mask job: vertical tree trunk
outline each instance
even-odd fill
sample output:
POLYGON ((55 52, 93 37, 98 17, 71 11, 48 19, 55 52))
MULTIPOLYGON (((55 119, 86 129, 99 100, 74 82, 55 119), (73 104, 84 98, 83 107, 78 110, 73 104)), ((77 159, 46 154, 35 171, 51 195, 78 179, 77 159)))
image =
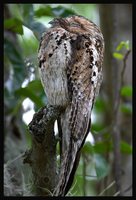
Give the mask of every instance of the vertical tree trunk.
POLYGON ((115 16, 115 4, 104 4, 100 5, 100 14, 102 33, 103 31, 105 42, 105 51, 104 72, 104 88, 107 99, 107 109, 105 115, 105 121, 107 125, 108 126, 112 124, 112 129, 111 129, 113 144, 114 158, 113 165, 114 173, 116 184, 116 192, 120 191, 120 196, 121 194, 121 163, 120 142, 120 131, 119 126, 120 120, 119 116, 118 107, 119 90, 120 84, 119 86, 120 79, 119 74, 120 76, 120 68, 118 63, 115 59, 114 60, 112 55, 118 43, 118 38, 117 31, 116 27, 117 23, 115 16))
MULTIPOLYGON (((116 191, 120 195, 124 195, 123 191, 132 184, 131 180, 132 174, 132 165, 131 156, 125 156, 123 161, 120 151, 120 141, 123 137, 127 142, 131 144, 132 131, 131 116, 125 115, 120 113, 119 103, 120 99, 119 94, 121 77, 120 72, 122 71, 123 63, 122 61, 117 62, 112 56, 112 54, 115 50, 115 48, 119 43, 119 42, 128 40, 132 43, 132 4, 104 4, 100 6, 100 19, 101 23, 102 31, 104 35, 106 47, 105 48, 104 76, 104 93, 107 94, 107 109, 105 113, 105 122, 107 125, 112 123, 112 136, 114 147, 114 166, 113 164, 115 178, 116 182, 116 191), (130 159, 130 169, 126 171, 124 163, 128 163, 127 159, 130 159), (121 176, 121 172, 122 168, 127 173, 121 176), (126 185, 124 181, 121 180, 126 180, 126 185)), ((124 79, 124 84, 128 84, 131 85, 132 81, 132 58, 130 54, 127 60, 127 65, 125 74, 124 79)), ((128 193, 131 194, 131 191, 128 193)))

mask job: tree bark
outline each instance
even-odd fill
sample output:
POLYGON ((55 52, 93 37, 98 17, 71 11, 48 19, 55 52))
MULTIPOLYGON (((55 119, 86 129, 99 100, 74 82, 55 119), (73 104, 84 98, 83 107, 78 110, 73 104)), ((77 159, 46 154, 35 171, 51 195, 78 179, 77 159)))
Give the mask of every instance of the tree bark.
POLYGON ((28 152, 27 150, 24 156, 24 163, 29 163, 32 169, 33 179, 33 191, 34 195, 39 196, 52 196, 53 191, 55 186, 57 182, 57 180, 56 149, 57 140, 54 133, 54 123, 55 121, 59 116, 61 112, 61 108, 59 107, 58 107, 49 106, 42 108, 36 113, 35 113, 33 118, 30 124, 29 125, 29 130, 32 136, 32 147, 28 152))
MULTIPOLYGON (((105 78, 104 79, 104 88, 105 92, 107 95, 107 108, 105 116, 105 124, 107 124, 107 126, 111 125, 111 131, 113 143, 113 155, 114 153, 113 168, 114 174, 116 185, 115 183, 116 188, 116 192, 120 191, 120 196, 122 195, 121 180, 121 163, 120 142, 120 127, 119 104, 120 98, 119 94, 120 88, 120 75, 121 69, 117 60, 113 58, 113 53, 118 43, 119 42, 117 32, 118 34, 117 27, 117 20, 115 14, 115 12, 116 4, 104 4, 100 5, 100 14, 102 33, 103 31, 105 42, 105 57, 104 68, 105 66, 104 74, 105 78)), ((108 184, 107 182, 105 186, 108 184)))
MULTIPOLYGON (((101 26, 105 41, 104 77, 104 81, 103 88, 105 92, 107 100, 107 108, 105 111, 105 123, 108 127, 111 123, 111 130, 113 145, 113 155, 114 153, 113 168, 116 185, 115 183, 116 188, 115 189, 119 196, 124 196, 124 192, 122 178, 122 170, 124 167, 122 160, 122 155, 120 151, 120 142, 123 136, 128 134, 131 139, 131 123, 127 124, 121 122, 124 117, 120 111, 120 90, 123 85, 121 80, 123 80, 125 84, 131 84, 132 75, 131 71, 132 71, 131 57, 126 54, 125 56, 127 60, 124 60, 123 61, 125 65, 127 61, 127 68, 123 66, 122 61, 117 62, 117 60, 113 58, 112 54, 119 43, 123 40, 129 40, 132 44, 132 38, 131 34, 132 28, 132 21, 131 4, 100 4, 100 14, 101 26), (123 135, 123 128, 125 133, 123 135)), ((126 175, 131 173, 127 171, 126 175)), ((128 175, 127 180, 131 178, 128 175)), ((107 180, 105 187, 108 185, 107 180)), ((113 179, 113 176, 110 181, 110 183, 113 179)), ((125 155, 125 160, 127 159, 125 155)), ((128 54, 131 52, 127 52, 128 54)))

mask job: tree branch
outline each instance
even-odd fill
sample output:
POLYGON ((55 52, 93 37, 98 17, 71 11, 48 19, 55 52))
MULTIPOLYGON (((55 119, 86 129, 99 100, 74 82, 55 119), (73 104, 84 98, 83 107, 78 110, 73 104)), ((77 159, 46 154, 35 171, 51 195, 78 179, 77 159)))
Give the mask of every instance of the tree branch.
POLYGON ((125 55, 123 61, 123 67, 120 76, 120 80, 118 80, 118 82, 114 83, 119 85, 115 88, 117 88, 115 96, 115 104, 113 112, 113 127, 112 131, 113 139, 114 147, 113 145, 114 157, 114 169, 116 185, 116 191, 120 191, 119 196, 123 196, 123 192, 121 186, 121 174, 122 176, 121 169, 121 161, 120 144, 120 110, 119 108, 121 100, 121 96, 120 96, 122 85, 123 87, 123 80, 126 67, 126 61, 130 52, 130 50, 128 50, 125 55))
POLYGON ((25 152, 24 159, 24 163, 28 163, 31 167, 32 168, 33 180, 33 189, 34 195, 39 196, 51 196, 55 186, 57 182, 57 177, 56 156, 56 147, 57 139, 55 138, 54 131, 54 123, 55 121, 59 116, 61 112, 61 107, 49 106, 45 107, 44 107, 40 109, 37 113, 35 113, 31 122, 28 127, 32 137, 32 148, 28 151, 25 152))

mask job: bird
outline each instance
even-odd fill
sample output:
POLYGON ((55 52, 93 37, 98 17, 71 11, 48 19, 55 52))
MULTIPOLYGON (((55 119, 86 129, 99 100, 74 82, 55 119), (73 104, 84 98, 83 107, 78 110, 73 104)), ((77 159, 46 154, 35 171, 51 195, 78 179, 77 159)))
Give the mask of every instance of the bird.
POLYGON ((100 86, 102 82, 102 66, 104 54, 104 37, 99 27, 92 21, 80 15, 74 15, 63 18, 59 17, 54 19, 50 22, 51 27, 42 34, 38 52, 39 66, 39 72, 42 84, 48 100, 48 104, 55 106, 60 106, 64 109, 58 120, 58 128, 61 139, 60 145, 61 151, 61 163, 58 181, 53 193, 53 196, 65 196, 68 192, 73 182, 74 177, 80 158, 80 153, 91 126, 91 114, 94 103, 99 91, 100 86))

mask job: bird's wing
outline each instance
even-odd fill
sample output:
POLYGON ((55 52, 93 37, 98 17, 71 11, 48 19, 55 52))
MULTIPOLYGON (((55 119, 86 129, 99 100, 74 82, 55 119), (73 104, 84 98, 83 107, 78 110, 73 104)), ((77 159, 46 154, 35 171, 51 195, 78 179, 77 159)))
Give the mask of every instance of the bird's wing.
POLYGON ((67 68, 68 87, 69 93, 71 100, 71 104, 67 108, 63 114, 61 120, 62 124, 63 142, 62 141, 63 160, 60 173, 59 180, 57 187, 54 192, 54 196, 64 196, 67 192, 71 185, 71 181, 73 178, 76 168, 76 164, 75 163, 79 154, 81 148, 89 131, 90 124, 91 112, 93 104, 95 97, 95 92, 98 85, 97 80, 100 75, 101 71, 99 71, 97 66, 99 59, 99 55, 92 40, 88 37, 78 36, 75 41, 71 41, 71 44, 73 52, 71 62, 67 68))

